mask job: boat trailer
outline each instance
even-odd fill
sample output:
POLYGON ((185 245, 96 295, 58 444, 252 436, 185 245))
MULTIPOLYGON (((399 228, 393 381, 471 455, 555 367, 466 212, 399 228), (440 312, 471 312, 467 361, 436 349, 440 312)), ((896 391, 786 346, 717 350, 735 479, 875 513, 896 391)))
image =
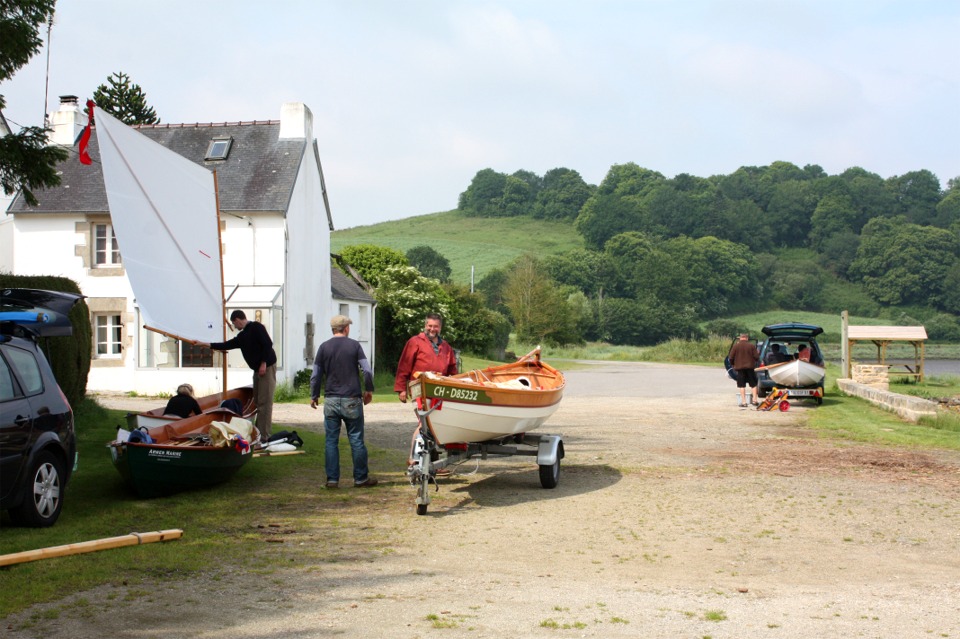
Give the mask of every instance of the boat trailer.
POLYGON ((410 483, 417 490, 416 509, 417 515, 426 515, 430 501, 430 485, 433 484, 435 492, 440 490, 436 474, 442 469, 475 458, 483 459, 521 455, 536 457, 541 486, 546 489, 553 489, 559 484, 560 462, 564 455, 564 448, 561 435, 551 434, 533 434, 521 433, 481 442, 454 443, 442 445, 435 440, 426 418, 443 403, 439 402, 427 409, 415 408, 419 424, 411 455, 413 462, 406 470, 410 483), (447 453, 441 457, 441 452, 447 453))
POLYGON ((814 399, 819 406, 822 402, 822 389, 818 388, 810 389, 798 389, 787 387, 774 386, 768 394, 757 406, 757 410, 762 411, 769 411, 775 408, 782 412, 789 410, 790 406, 790 399, 814 399))

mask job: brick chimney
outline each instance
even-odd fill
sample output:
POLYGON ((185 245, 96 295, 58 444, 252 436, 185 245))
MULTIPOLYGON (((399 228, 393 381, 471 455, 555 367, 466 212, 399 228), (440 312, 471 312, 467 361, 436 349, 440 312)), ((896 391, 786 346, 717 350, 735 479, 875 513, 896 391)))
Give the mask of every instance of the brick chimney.
POLYGON ((79 105, 77 96, 71 95, 64 95, 59 97, 61 101, 59 110, 53 113, 50 126, 54 130, 50 135, 51 142, 64 146, 72 146, 86 124, 87 119, 79 105))
POLYGON ((282 105, 280 122, 281 126, 279 135, 279 139, 301 139, 312 140, 312 113, 308 107, 304 104, 299 102, 287 102, 282 105))

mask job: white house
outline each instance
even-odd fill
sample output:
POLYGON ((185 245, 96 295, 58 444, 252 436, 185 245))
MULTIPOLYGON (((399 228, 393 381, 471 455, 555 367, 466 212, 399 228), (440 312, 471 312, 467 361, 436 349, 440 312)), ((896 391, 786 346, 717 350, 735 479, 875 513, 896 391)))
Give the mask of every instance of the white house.
MULTIPOLYGON (((332 274, 329 235, 333 228, 310 110, 302 103, 284 103, 279 120, 199 124, 164 124, 135 127, 144 135, 185 157, 217 172, 227 315, 235 308, 267 326, 278 355, 278 382, 291 381, 299 370, 310 367, 318 344, 329 337, 329 317, 342 312, 355 320, 352 335, 372 358, 375 320, 373 298, 341 273, 332 274)), ((125 256, 114 238, 99 161, 96 126, 88 149, 94 164, 82 165, 74 152, 59 168, 63 180, 58 188, 35 191, 40 204, 31 208, 18 196, 8 208, 10 245, 5 258, 14 274, 59 275, 75 279, 86 296, 94 332, 88 389, 95 391, 173 392, 180 383, 192 383, 200 395, 216 391, 222 384, 219 354, 145 330, 123 263, 137 256, 125 256)), ((71 147, 87 121, 74 96, 62 96, 60 110, 52 116, 53 142, 71 147)), ((238 350, 228 353, 229 387, 248 383, 251 375, 238 350)))

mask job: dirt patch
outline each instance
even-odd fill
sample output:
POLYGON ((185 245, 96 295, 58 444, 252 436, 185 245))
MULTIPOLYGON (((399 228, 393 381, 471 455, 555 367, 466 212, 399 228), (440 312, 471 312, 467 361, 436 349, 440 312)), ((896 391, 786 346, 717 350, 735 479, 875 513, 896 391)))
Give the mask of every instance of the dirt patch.
MULTIPOLYGON (((180 583, 159 583, 148 602, 125 603, 121 595, 95 610, 69 605, 76 597, 103 602, 122 588, 99 589, 4 620, 8 637, 400 637, 821 637, 940 637, 960 635, 960 455, 861 445, 815 438, 803 426, 803 415, 814 407, 799 404, 784 414, 736 409, 732 386, 713 369, 648 365, 618 365, 570 373, 568 397, 544 430, 563 434, 566 450, 559 487, 544 491, 530 459, 469 461, 440 486, 427 516, 414 515, 414 493, 398 468, 373 468, 385 485, 342 499, 319 489, 298 503, 278 504, 265 521, 250 523, 263 540, 263 567, 247 573, 226 572, 180 583), (56 620, 34 614, 45 607, 61 610, 56 620)), ((413 420, 409 406, 376 403, 368 408, 368 442, 402 452, 408 445, 413 420)), ((317 413, 304 406, 277 406, 275 420, 301 428, 318 428, 317 413)))

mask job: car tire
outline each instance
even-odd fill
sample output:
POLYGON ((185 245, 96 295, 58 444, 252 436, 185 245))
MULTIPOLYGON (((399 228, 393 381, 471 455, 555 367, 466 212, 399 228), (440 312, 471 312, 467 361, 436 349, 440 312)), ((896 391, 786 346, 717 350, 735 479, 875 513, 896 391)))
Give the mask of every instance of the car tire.
POLYGON ((41 451, 35 457, 26 476, 26 484, 22 503, 9 511, 12 522, 18 526, 38 527, 48 527, 56 522, 62 510, 66 476, 63 463, 56 455, 49 451, 41 451))

